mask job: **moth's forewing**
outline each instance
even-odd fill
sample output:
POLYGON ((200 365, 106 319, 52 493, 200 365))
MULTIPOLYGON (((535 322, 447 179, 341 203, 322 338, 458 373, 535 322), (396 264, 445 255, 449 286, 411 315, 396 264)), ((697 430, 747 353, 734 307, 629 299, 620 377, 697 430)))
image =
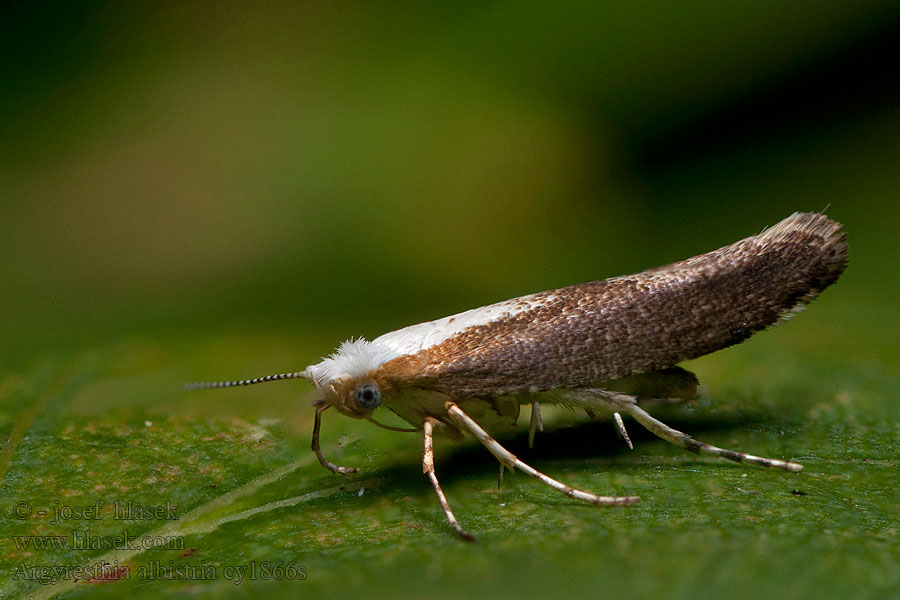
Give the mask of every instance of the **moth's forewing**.
MULTIPOLYGON (((461 397, 525 394, 561 388, 594 387, 598 381, 626 378, 637 372, 655 372, 741 342, 754 333, 784 320, 836 280, 846 265, 847 245, 840 225, 819 214, 795 214, 766 231, 711 252, 642 273, 572 286, 508 301, 466 313, 467 328, 457 327, 453 317, 414 327, 413 332, 428 331, 429 339, 441 340, 431 345, 423 342, 415 352, 383 363, 384 377, 397 387, 419 386, 461 397)), ((400 330, 375 340, 387 344, 410 336, 400 330)))

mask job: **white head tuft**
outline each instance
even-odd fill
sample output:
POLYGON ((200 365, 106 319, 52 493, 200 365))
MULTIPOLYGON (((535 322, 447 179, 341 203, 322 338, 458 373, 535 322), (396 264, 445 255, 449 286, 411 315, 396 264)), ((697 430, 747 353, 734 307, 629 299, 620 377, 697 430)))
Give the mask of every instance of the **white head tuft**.
POLYGON ((362 338, 355 340, 351 338, 340 345, 336 351, 316 365, 312 365, 307 370, 312 373, 317 385, 321 386, 334 379, 346 377, 358 377, 376 369, 389 360, 396 358, 399 354, 386 345, 370 342, 362 338))

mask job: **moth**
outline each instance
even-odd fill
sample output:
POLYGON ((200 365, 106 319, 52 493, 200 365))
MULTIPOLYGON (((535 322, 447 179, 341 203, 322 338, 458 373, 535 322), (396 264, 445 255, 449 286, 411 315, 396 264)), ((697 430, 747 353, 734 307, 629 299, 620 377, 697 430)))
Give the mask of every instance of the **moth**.
POLYGON ((795 213, 767 230, 719 249, 672 264, 628 275, 532 294, 389 332, 371 341, 360 339, 344 341, 334 353, 302 371, 242 380, 186 384, 187 389, 223 388, 301 377, 317 388, 311 449, 324 467, 337 474, 351 474, 357 469, 335 465, 321 453, 319 438, 321 415, 331 407, 349 417, 368 420, 386 429, 423 432, 423 472, 431 482, 449 526, 464 540, 474 539, 456 519, 435 473, 433 443, 436 435, 458 440, 472 436, 499 460, 501 480, 505 469, 519 469, 569 497, 602 506, 624 506, 639 502, 638 496, 606 496, 575 489, 532 468, 502 446, 494 436, 515 429, 521 405, 530 405, 529 446, 542 426, 540 403, 560 404, 585 411, 591 417, 612 419, 628 447, 632 447, 621 415, 627 415, 654 434, 691 452, 710 454, 738 462, 799 472, 801 464, 733 451, 700 442, 652 417, 645 409, 661 402, 686 402, 697 395, 697 377, 675 365, 744 341, 754 333, 786 320, 838 279, 846 265, 848 248, 841 225, 818 213, 795 213), (387 426, 373 419, 373 412, 382 405, 413 426, 408 429, 387 426))

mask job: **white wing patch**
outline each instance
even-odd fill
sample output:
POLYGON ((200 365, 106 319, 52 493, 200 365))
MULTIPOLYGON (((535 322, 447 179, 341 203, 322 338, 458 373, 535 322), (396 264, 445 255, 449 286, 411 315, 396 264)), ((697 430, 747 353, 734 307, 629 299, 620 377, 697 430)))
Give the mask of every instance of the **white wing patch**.
POLYGON ((540 298, 535 298, 538 294, 529 295, 470 310, 436 320, 410 326, 387 333, 370 342, 362 339, 344 341, 335 352, 318 364, 308 368, 320 386, 336 378, 361 376, 400 356, 415 354, 443 342, 467 329, 485 324, 542 306, 554 300, 556 295, 543 293, 540 298))
POLYGON ((479 326, 542 306, 554 300, 556 296, 551 294, 542 295, 539 299, 534 299, 537 294, 533 294, 477 308, 436 320, 410 326, 384 334, 371 343, 384 346, 396 352, 396 356, 415 354, 421 351, 439 344, 469 328, 479 326))

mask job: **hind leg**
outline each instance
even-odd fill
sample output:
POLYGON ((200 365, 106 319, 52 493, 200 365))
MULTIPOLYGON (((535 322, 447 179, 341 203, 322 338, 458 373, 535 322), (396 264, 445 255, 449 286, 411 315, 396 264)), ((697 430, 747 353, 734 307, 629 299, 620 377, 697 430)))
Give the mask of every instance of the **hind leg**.
POLYGON ((583 405, 617 413, 623 412, 629 414, 632 418, 657 436, 694 453, 704 453, 722 457, 735 462, 753 464, 764 467, 782 469, 794 472, 802 471, 802 465, 777 459, 766 458, 721 448, 697 440, 663 423, 649 414, 637 404, 636 397, 612 391, 595 388, 584 388, 573 393, 576 399, 583 405))

